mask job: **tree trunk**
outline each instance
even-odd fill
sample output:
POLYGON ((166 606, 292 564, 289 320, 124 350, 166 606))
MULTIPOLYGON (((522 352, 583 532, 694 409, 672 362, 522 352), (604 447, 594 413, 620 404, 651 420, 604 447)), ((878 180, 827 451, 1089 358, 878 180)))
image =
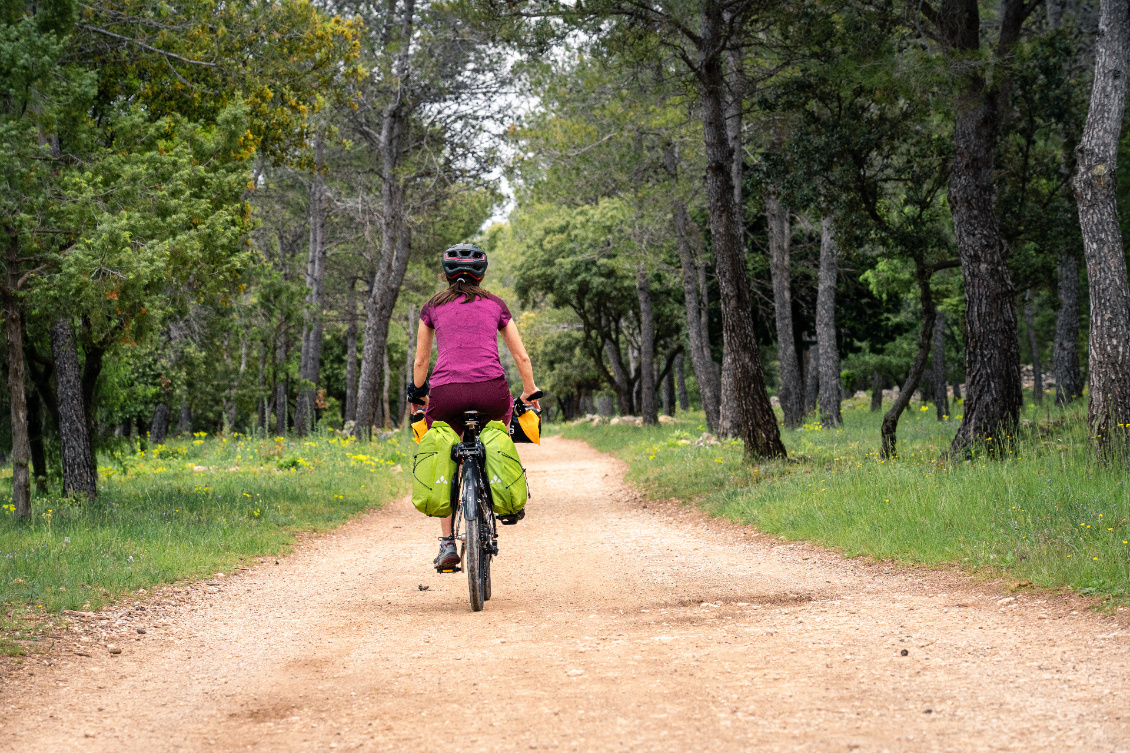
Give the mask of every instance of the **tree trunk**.
POLYGON ((961 383, 955 380, 952 386, 953 388, 955 401, 963 399, 962 398, 961 383))
POLYGON ((711 221, 711 230, 720 289, 724 342, 730 343, 734 373, 734 404, 741 428, 747 462, 764 457, 783 457, 786 453, 767 392, 751 315, 752 309, 740 239, 737 235, 731 170, 733 158, 727 138, 724 109, 725 85, 720 54, 722 45, 723 11, 718 3, 710 1, 703 3, 698 66, 701 88, 700 102, 707 169, 706 188, 711 221))
POLYGON ((260 343, 260 349, 259 364, 257 384, 259 397, 258 402, 258 420, 257 427, 259 431, 265 433, 267 429, 269 410, 269 400, 266 388, 266 362, 268 349, 266 343, 260 343))
POLYGON ((99 376, 103 367, 106 346, 88 341, 84 349, 85 355, 82 370, 81 384, 83 407, 86 423, 88 441, 86 445, 89 466, 94 469, 98 468, 95 453, 95 444, 97 436, 93 410, 95 393, 99 376))
POLYGON ((406 329, 407 337, 407 343, 405 363, 404 378, 398 399, 400 408, 398 412, 401 416, 401 426, 408 425, 411 406, 407 399, 406 391, 409 380, 413 379, 413 367, 415 354, 416 340, 415 323, 417 318, 413 304, 409 303, 407 313, 406 329))
POLYGON ((897 456, 897 425, 902 413, 909 404, 925 369, 933 337, 937 310, 933 299, 929 272, 921 261, 916 259, 917 274, 920 290, 920 299, 923 312, 923 322, 918 344, 918 350, 909 373, 893 405, 884 416, 881 427, 881 457, 886 458, 897 456))
POLYGON ((677 389, 678 401, 679 410, 685 412, 689 410, 689 400, 686 383, 685 374, 685 362, 688 357, 694 358, 684 351, 683 355, 675 362, 675 377, 677 389))
POLYGON ((822 423, 826 427, 842 425, 840 371, 836 333, 835 312, 835 296, 838 274, 838 248, 836 242, 833 217, 829 215, 823 218, 818 278, 818 290, 816 324, 820 379, 820 407, 822 423))
POLYGON ((804 388, 804 411, 806 417, 816 409, 819 399, 820 373, 818 348, 812 347, 806 347, 802 354, 798 365, 801 369, 804 388))
POLYGON ((682 357, 680 356, 676 361, 672 370, 669 370, 663 380, 663 390, 662 394, 663 410, 664 415, 671 416, 675 416, 676 406, 676 373, 681 370, 682 357))
POLYGON ((1108 450, 1113 434, 1125 441, 1130 434, 1130 292, 1117 208, 1117 153, 1125 106, 1128 47, 1130 43, 1130 20, 1127 3, 1114 0, 1101 0, 1099 34, 1096 44, 1092 98, 1082 138, 1076 150, 1078 169, 1074 181, 1084 245, 1091 305, 1089 341, 1089 393, 1088 420, 1100 451, 1108 450))
POLYGON ((156 405, 150 427, 150 442, 153 446, 164 444, 168 431, 170 415, 170 411, 168 405, 163 402, 156 405))
POLYGON ((651 299, 650 284, 645 266, 642 261, 637 264, 636 287, 640 318, 640 363, 639 368, 640 400, 640 412, 643 424, 653 425, 658 423, 658 412, 655 373, 655 325, 651 299))
POLYGON ((390 371, 387 347, 386 348, 383 360, 382 408, 383 414, 382 427, 386 431, 391 430, 390 399, 390 371))
POLYGON ((286 372, 287 352, 286 330, 284 325, 280 330, 277 341, 276 350, 275 396, 276 436, 285 436, 288 428, 288 376, 286 372))
POLYGON ((28 427, 31 470, 35 485, 35 491, 38 496, 44 496, 48 495, 46 462, 43 432, 43 402, 37 390, 32 390, 27 398, 28 410, 28 427))
POLYGON ((700 324, 705 363, 709 368, 709 376, 711 377, 713 394, 721 401, 721 365, 713 360, 712 343, 710 336, 709 311, 709 290, 706 270, 707 266, 701 255, 696 265, 696 270, 700 299, 700 324))
MULTIPOLYGON (((398 96, 385 106, 382 115, 379 143, 382 184, 382 246, 380 260, 366 304, 366 315, 361 366, 358 384, 358 403, 354 436, 358 439, 367 439, 377 408, 377 380, 386 349, 388 328, 407 267, 411 238, 404 202, 404 187, 398 172, 411 109, 406 97, 398 96)), ((405 0, 401 21, 400 44, 395 67, 402 91, 407 90, 411 74, 408 59, 415 20, 414 16, 415 0, 405 0)))
POLYGON ((94 463, 83 395, 81 374, 73 330, 70 320, 60 317, 52 324, 51 337, 56 373, 56 400, 59 411, 59 427, 64 488, 66 496, 84 495, 92 499, 97 497, 97 475, 94 463))
POLYGON ((247 365, 247 342, 241 332, 240 337, 240 366, 229 387, 228 402, 224 417, 226 424, 224 432, 237 431, 238 409, 237 397, 239 388, 247 365))
MULTIPOLYGON (((1022 0, 1002 0, 998 16, 1000 20, 997 61, 990 77, 985 75, 983 66, 969 66, 957 90, 955 105, 954 156, 950 173, 948 195, 963 275, 966 312, 966 361, 967 389, 963 421, 953 441, 953 450, 962 450, 978 440, 1009 435, 1019 419, 1022 397, 1014 292, 994 211, 993 160, 1010 84, 1009 57, 1029 9, 1022 0)), ((978 0, 944 0, 939 7, 941 40, 955 58, 964 59, 981 53, 978 0)))
POLYGON ((803 382, 799 370, 793 325, 790 272, 790 231, 787 211, 775 195, 770 195, 766 201, 769 242, 770 268, 773 289, 780 378, 779 397, 786 427, 795 429, 803 424, 804 416, 803 382))
POLYGON ((883 380, 878 371, 872 373, 871 390, 871 397, 870 412, 878 412, 882 410, 883 394, 883 380))
POLYGON ((622 416, 632 415, 632 395, 633 387, 628 372, 623 363, 620 351, 616 344, 610 340, 606 340, 604 344, 604 353, 608 360, 614 383, 613 387, 615 391, 617 400, 617 409, 622 416))
POLYGON ((346 337, 346 395, 343 421, 354 421, 356 417, 357 389, 357 342, 358 320, 355 296, 357 278, 352 278, 349 283, 346 307, 347 324, 346 337))
POLYGON ((303 334, 300 357, 300 387, 296 403, 295 432, 301 437, 313 428, 315 421, 315 401, 320 372, 320 359, 323 342, 324 283, 326 258, 325 230, 326 208, 324 179, 322 173, 324 166, 324 151, 322 135, 318 133, 315 138, 315 164, 309 192, 309 246, 305 280, 307 290, 303 334))
POLYGON ((19 278, 18 266, 19 261, 16 235, 12 233, 7 261, 7 287, 3 289, 8 349, 8 385, 12 431, 12 451, 11 456, 13 471, 12 481, 13 487, 12 501, 15 517, 21 520, 30 516, 30 500, 31 496, 29 463, 30 451, 25 384, 25 370, 22 315, 17 290, 19 278))
POLYGON ((1079 328, 1078 273, 1076 258, 1066 254, 1057 264, 1057 292, 1061 307, 1057 313, 1055 339, 1053 349, 1053 367, 1056 385, 1056 404, 1062 406, 1082 396, 1083 384, 1080 372, 1078 352, 1079 328))
MULTIPOLYGON (((715 388, 714 365, 709 355, 709 344, 704 341, 703 320, 696 282, 696 278, 699 267, 695 262, 687 234, 688 219, 685 204, 678 198, 674 201, 673 216, 677 246, 681 266, 687 329, 691 362, 699 387, 708 430, 716 432, 719 413, 719 396, 715 388)), ((675 172, 674 151, 668 148, 665 154, 669 172, 675 172)))
POLYGON ((192 434, 191 417, 191 412, 187 400, 182 400, 179 411, 179 415, 177 427, 177 434, 180 436, 188 436, 192 434))
POLYGON ((366 305, 366 320, 358 392, 358 405, 354 436, 359 439, 367 438, 376 415, 380 395, 377 390, 377 381, 382 369, 389 324, 407 267, 410 245, 410 232, 406 226, 401 226, 392 247, 385 242, 380 268, 374 278, 372 289, 366 305))
POLYGON ((943 421, 949 416, 949 409, 947 389, 947 381, 945 377, 945 353, 944 349, 945 325, 945 312, 939 310, 936 314, 933 336, 933 369, 932 380, 934 393, 933 398, 936 408, 936 416, 938 421, 943 421))
POLYGON ((1032 292, 1029 288, 1026 292, 1026 301, 1024 309, 1024 314, 1033 370, 1033 401, 1038 405, 1042 404, 1043 392, 1043 378, 1039 355, 1038 341, 1035 328, 1035 316, 1032 292))

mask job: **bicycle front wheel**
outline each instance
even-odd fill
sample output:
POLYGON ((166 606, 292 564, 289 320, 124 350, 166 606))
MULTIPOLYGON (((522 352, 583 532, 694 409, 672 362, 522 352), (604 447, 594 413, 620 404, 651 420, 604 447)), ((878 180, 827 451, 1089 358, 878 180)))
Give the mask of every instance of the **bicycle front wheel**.
POLYGON ((484 589, 483 556, 482 541, 480 535, 481 522, 477 517, 466 521, 465 541, 466 545, 464 560, 464 568, 467 572, 471 609, 476 612, 483 610, 485 596, 484 589))

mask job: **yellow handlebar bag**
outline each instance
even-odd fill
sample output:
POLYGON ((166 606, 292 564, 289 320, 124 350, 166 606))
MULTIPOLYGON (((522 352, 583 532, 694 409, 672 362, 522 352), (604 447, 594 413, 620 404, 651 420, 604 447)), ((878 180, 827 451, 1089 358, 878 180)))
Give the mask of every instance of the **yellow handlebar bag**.
POLYGON ((509 431, 512 440, 517 443, 531 443, 540 444, 541 415, 539 410, 524 404, 516 400, 510 424, 509 431))
POLYGON ((414 421, 411 425, 415 442, 419 444, 428 430, 424 412, 423 411, 413 414, 413 418, 418 418, 419 420, 414 421))

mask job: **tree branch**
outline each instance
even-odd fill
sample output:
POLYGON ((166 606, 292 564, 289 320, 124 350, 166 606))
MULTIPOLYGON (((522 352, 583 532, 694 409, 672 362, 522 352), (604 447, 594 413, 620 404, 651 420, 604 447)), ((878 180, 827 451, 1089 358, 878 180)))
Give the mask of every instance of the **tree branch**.
POLYGON ((118 34, 102 28, 80 23, 75 23, 76 27, 133 44, 149 51, 190 64, 216 68, 216 63, 195 60, 183 57, 174 53, 157 48, 135 39, 118 34))

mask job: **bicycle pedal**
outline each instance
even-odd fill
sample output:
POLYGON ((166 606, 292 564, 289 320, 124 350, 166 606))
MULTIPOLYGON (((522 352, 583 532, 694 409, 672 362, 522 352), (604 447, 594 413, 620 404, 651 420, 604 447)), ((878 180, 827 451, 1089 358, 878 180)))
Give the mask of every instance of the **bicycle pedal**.
POLYGON ((442 574, 447 573, 453 573, 462 572, 461 568, 437 568, 437 572, 442 574))

